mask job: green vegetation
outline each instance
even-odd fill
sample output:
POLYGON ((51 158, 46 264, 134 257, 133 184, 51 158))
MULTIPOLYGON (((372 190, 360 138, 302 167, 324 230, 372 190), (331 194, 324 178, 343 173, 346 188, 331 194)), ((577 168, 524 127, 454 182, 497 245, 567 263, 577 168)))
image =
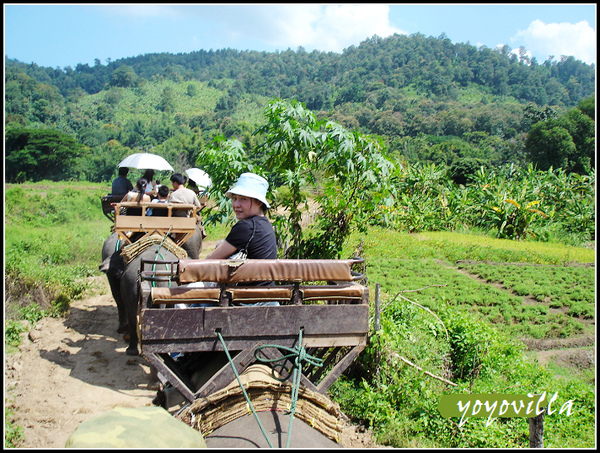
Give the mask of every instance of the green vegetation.
POLYGON ((436 38, 416 34, 411 36, 374 37, 341 53, 306 52, 302 49, 274 53, 232 50, 200 51, 187 54, 153 54, 118 60, 107 64, 79 65, 75 68, 47 68, 6 59, 5 86, 5 121, 7 132, 7 181, 75 178, 95 182, 106 181, 115 176, 118 160, 138 150, 153 150, 181 170, 193 166, 200 150, 216 136, 240 140, 246 147, 252 163, 261 163, 263 137, 252 134, 260 127, 264 111, 273 99, 297 100, 321 120, 331 120, 349 130, 379 137, 388 157, 399 164, 422 162, 465 168, 477 163, 497 167, 509 162, 522 167, 531 162, 546 171, 550 166, 585 175, 594 166, 595 68, 569 57, 541 63, 513 55, 508 47, 496 50, 452 42, 442 35, 436 38), (51 171, 42 164, 38 149, 14 137, 29 137, 30 143, 52 143, 76 160, 66 168, 51 171), (54 130, 64 134, 58 141, 48 135, 54 130), (84 146, 77 150, 72 141, 84 146))
POLYGON ((377 217, 381 206, 393 204, 392 196, 395 166, 382 155, 381 144, 372 138, 356 132, 352 133, 335 123, 317 120, 314 114, 296 102, 275 101, 269 104, 266 113, 267 124, 261 128, 266 138, 261 147, 266 157, 262 169, 251 163, 242 144, 237 140, 220 137, 214 146, 202 151, 197 161, 215 181, 209 192, 217 200, 216 211, 207 213, 209 222, 225 219, 231 212, 230 204, 224 194, 243 170, 262 173, 271 178, 271 196, 274 214, 272 219, 279 241, 283 245, 282 256, 289 258, 337 258, 346 237, 357 227, 365 229, 370 219, 377 217), (308 229, 302 227, 302 214, 308 209, 309 197, 313 205, 312 209, 321 213, 308 229))
MULTIPOLYGON (((595 297, 594 250, 548 242, 517 241, 481 234, 450 232, 407 233, 370 225, 365 233, 356 230, 346 239, 341 256, 351 256, 361 241, 371 295, 377 282, 382 286, 381 330, 373 333, 369 346, 350 371, 333 385, 331 395, 353 419, 372 428, 379 443, 396 447, 500 448, 528 446, 527 419, 498 419, 486 428, 484 419, 471 419, 460 429, 456 420, 441 418, 436 406, 443 393, 490 393, 559 392, 553 410, 572 400, 573 414, 555 413, 545 418, 545 447, 591 448, 595 441, 595 373, 556 366, 540 367, 520 339, 576 339, 591 333, 586 317, 594 316, 592 305, 595 297), (427 375, 424 370, 458 384, 455 388, 427 375), (533 304, 524 304, 525 297, 536 298, 533 304), (403 359, 419 366, 423 372, 407 364, 403 359)), ((99 199, 106 191, 106 186, 83 183, 55 183, 46 181, 29 185, 6 185, 6 304, 5 345, 8 351, 41 316, 66 314, 69 301, 94 290, 86 277, 101 275, 97 269, 102 243, 110 233, 110 223, 102 216, 99 199), (63 309, 57 309, 62 295, 63 309)), ((10 411, 4 413, 12 444, 17 445, 23 430, 10 423, 10 411)), ((223 224, 208 225, 208 241, 222 238, 227 229, 223 224)))
POLYGON ((366 273, 372 293, 376 282, 381 285, 381 330, 374 333, 367 351, 362 354, 353 372, 334 384, 332 393, 345 412, 373 429, 380 443, 401 448, 520 448, 528 446, 528 424, 526 419, 498 419, 486 428, 484 419, 469 419, 465 426, 459 428, 456 420, 442 418, 437 410, 438 397, 444 393, 501 394, 558 393, 554 414, 546 416, 544 437, 545 447, 561 448, 575 444, 582 449, 595 446, 595 373, 538 366, 530 354, 526 354, 520 339, 578 338, 584 335, 594 335, 593 326, 585 326, 586 314, 575 311, 552 313, 554 307, 570 307, 578 302, 594 316, 595 270, 577 263, 594 263, 594 251, 548 244, 511 241, 470 234, 442 233, 401 234, 385 229, 372 228, 364 237, 355 234, 346 245, 344 256, 352 255, 353 247, 362 241, 367 265, 366 273), (572 415, 558 414, 558 409, 570 399, 574 409, 572 415), (453 387, 427 375, 425 371, 454 382, 458 387, 453 387), (527 305, 523 296, 535 297, 539 303, 527 305), (401 357, 422 368, 423 372, 409 365, 401 357), (460 271, 469 270, 469 276, 460 271))
POLYGON ((23 429, 19 426, 13 423, 12 416, 13 418, 13 411, 9 408, 5 401, 5 424, 4 422, 5 430, 5 448, 14 448, 18 447, 19 442, 24 438, 23 429))
MULTIPOLYGON (((419 35, 372 38, 339 54, 297 50, 271 53, 233 50, 201 51, 178 55, 154 54, 61 70, 6 59, 5 84, 6 168, 5 201, 5 344, 10 350, 41 317, 66 315, 70 302, 93 290, 87 277, 99 275, 100 250, 111 226, 100 210, 100 197, 106 194, 122 158, 145 149, 165 157, 177 171, 199 166, 211 174, 213 209, 205 212, 209 232, 222 237, 230 211, 223 193, 242 171, 259 172, 270 181, 273 221, 282 247, 281 255, 322 258, 351 256, 360 243, 370 284, 379 283, 383 289, 381 327, 351 373, 336 382, 331 393, 351 417, 372 427, 381 443, 397 447, 527 447, 527 420, 501 419, 486 427, 485 420, 472 419, 463 427, 440 416, 436 405, 443 392, 496 393, 559 392, 559 404, 572 400, 574 413, 546 417, 546 447, 594 447, 595 399, 593 373, 540 367, 524 349, 521 340, 567 340, 589 336, 595 314, 595 69, 571 57, 542 63, 513 55, 508 47, 496 50, 419 35), (450 386, 409 365, 407 361, 458 385, 450 386)), ((10 426, 11 442, 18 443, 20 429, 10 426)))
POLYGON ((110 234, 110 224, 103 215, 100 206, 100 197, 107 193, 106 187, 87 183, 57 183, 44 181, 27 186, 5 185, 5 253, 4 257, 6 296, 5 309, 9 332, 19 331, 20 327, 11 322, 17 319, 25 319, 34 324, 42 316, 58 316, 68 312, 69 300, 81 298, 91 287, 85 278, 97 274, 102 244, 110 234))

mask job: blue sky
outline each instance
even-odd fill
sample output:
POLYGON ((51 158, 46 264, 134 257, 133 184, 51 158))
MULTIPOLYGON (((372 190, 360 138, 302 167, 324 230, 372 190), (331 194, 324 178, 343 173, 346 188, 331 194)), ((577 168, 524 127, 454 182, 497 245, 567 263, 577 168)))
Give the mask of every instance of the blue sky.
POLYGON ((571 55, 589 64, 596 63, 596 3, 568 4, 385 4, 381 3, 355 4, 120 4, 4 4, 4 55, 23 62, 62 68, 83 63, 93 65, 96 58, 103 64, 110 60, 150 53, 186 53, 198 50, 229 48, 241 50, 280 51, 302 47, 308 51, 314 50, 339 52, 374 35, 384 37, 394 34, 420 34, 436 37, 444 33, 451 41, 492 48, 506 44, 516 51, 522 46, 541 63, 551 55, 557 60, 563 55, 571 55))

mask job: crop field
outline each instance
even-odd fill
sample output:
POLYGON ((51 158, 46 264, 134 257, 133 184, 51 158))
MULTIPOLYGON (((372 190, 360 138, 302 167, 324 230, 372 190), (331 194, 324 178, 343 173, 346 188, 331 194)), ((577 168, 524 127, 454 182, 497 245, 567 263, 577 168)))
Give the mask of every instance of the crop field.
POLYGON ((435 311, 455 306, 466 312, 475 314, 487 322, 519 339, 556 339, 594 335, 595 329, 596 274, 594 250, 548 244, 494 239, 483 236, 437 233, 410 235, 397 234, 395 239, 389 236, 394 234, 384 229, 371 231, 365 242, 365 253, 368 263, 367 272, 370 282, 380 283, 384 298, 392 300, 400 294, 435 311))

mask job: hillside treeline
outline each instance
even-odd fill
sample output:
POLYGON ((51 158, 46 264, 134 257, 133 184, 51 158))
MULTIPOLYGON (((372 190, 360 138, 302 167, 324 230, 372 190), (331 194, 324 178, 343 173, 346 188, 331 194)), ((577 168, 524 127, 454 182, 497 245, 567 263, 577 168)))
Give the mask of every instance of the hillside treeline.
POLYGON ((321 118, 328 118, 350 129, 380 137, 392 159, 402 163, 425 162, 449 165, 500 165, 511 162, 520 165, 543 163, 585 173, 593 163, 593 106, 595 68, 568 56, 540 62, 527 58, 523 48, 516 54, 507 46, 497 50, 452 42, 443 35, 436 38, 417 34, 409 36, 397 35, 386 38, 373 37, 338 54, 301 49, 274 52, 242 51, 228 49, 191 52, 186 54, 149 54, 92 65, 79 64, 74 68, 49 68, 6 59, 5 90, 6 153, 9 181, 64 178, 106 181, 116 174, 116 165, 123 156, 139 150, 153 150, 180 168, 194 166, 199 150, 218 136, 240 139, 256 161, 260 163, 260 138, 251 134, 261 125, 263 110, 272 98, 296 99, 321 118), (549 121, 560 122, 526 143, 533 126, 549 121), (40 155, 60 149, 62 166, 48 165, 40 155), (538 150, 550 143, 556 158, 550 159, 538 150), (592 114, 580 114, 582 104, 589 106, 591 98, 592 114), (572 136, 583 131, 585 136, 579 143, 572 136))

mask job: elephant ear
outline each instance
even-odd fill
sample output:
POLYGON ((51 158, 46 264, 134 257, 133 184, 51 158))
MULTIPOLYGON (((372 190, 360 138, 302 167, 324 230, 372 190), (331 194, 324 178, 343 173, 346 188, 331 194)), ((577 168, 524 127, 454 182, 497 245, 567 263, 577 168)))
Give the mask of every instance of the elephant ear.
POLYGON ((121 279, 124 272, 125 266, 124 260, 121 255, 121 251, 119 250, 112 255, 110 259, 110 265, 106 273, 117 279, 121 279))

